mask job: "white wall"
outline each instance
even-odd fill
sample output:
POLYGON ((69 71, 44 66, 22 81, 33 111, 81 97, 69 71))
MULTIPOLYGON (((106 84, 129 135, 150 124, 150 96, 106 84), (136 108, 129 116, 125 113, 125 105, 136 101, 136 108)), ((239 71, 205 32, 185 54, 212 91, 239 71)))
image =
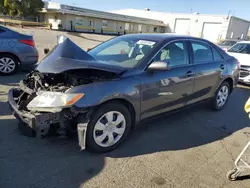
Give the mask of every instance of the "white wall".
POLYGON ((55 30, 59 29, 58 26, 60 24, 62 24, 62 19, 61 14, 45 14, 44 16, 45 22, 46 22, 52 25, 52 29, 57 29, 55 30))
MULTIPOLYGON (((183 14, 173 13, 163 12, 149 11, 133 9, 122 9, 124 10, 111 11, 114 13, 133 16, 139 16, 145 18, 149 18, 158 20, 162 20, 165 24, 169 24, 166 32, 174 32, 175 26, 176 28, 176 23, 178 19, 190 19, 189 26, 189 30, 184 32, 186 33, 186 34, 197 37, 202 37, 203 35, 203 31, 204 25, 208 23, 212 24, 221 24, 221 28, 217 25, 216 30, 218 36, 218 40, 227 38, 228 36, 228 30, 230 19, 225 15, 216 15, 194 14, 183 14)), ((244 31, 244 36, 246 31, 246 27, 249 27, 249 22, 243 23, 240 21, 233 20, 233 24, 231 30, 229 31, 238 29, 240 31, 234 31, 236 32, 240 32, 244 31)), ((211 32, 215 32, 212 29, 211 32)), ((178 34, 183 34, 183 32, 182 32, 178 34)), ((206 32, 208 32, 207 29, 206 32)))
POLYGON ((244 37, 241 39, 246 39, 247 37, 250 24, 248 21, 234 17, 231 17, 230 22, 227 33, 226 37, 229 38, 237 39, 242 37, 242 36, 244 37))

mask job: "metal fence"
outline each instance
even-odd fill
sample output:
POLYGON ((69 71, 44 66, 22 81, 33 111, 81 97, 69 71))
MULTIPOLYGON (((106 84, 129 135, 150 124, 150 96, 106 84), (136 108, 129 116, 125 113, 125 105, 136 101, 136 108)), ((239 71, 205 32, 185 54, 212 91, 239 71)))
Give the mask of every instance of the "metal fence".
POLYGON ((34 26, 45 27, 49 27, 49 24, 43 22, 39 22, 39 21, 38 17, 25 17, 27 18, 21 17, 17 17, 19 16, 13 17, 4 15, 0 15, 0 23, 4 25, 18 25, 22 27, 27 26, 34 26))

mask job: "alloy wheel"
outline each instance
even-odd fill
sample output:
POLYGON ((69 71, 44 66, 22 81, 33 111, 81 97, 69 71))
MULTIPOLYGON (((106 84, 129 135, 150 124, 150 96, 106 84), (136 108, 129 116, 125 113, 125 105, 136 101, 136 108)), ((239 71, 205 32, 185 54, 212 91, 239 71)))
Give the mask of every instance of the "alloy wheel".
POLYGON ((109 147, 117 143, 122 137, 125 131, 126 127, 126 122, 125 118, 123 114, 117 111, 110 111, 106 113, 105 113, 96 123, 94 127, 93 135, 95 143, 98 145, 102 147, 109 147))
POLYGON ((5 73, 10 73, 14 71, 16 67, 16 65, 13 59, 6 57, 4 57, 0 59, 0 72, 5 73))
POLYGON ((218 106, 218 107, 222 107, 226 102, 229 94, 229 88, 225 85, 221 87, 217 95, 216 101, 218 106))

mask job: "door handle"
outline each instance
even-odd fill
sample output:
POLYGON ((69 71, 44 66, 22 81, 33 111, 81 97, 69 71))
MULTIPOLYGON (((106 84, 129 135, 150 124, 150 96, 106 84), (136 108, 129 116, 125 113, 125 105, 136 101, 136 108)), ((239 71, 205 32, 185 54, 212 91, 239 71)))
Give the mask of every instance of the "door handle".
POLYGON ((224 70, 225 69, 225 65, 223 64, 221 64, 220 69, 224 70))
POLYGON ((192 77, 194 74, 193 75, 192 71, 188 71, 185 75, 185 77, 192 77))

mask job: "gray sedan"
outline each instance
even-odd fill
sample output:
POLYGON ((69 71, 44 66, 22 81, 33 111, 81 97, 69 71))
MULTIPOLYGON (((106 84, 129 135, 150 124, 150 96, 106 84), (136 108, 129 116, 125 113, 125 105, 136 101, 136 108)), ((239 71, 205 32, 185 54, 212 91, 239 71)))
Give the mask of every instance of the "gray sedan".
POLYGON ((34 69, 36 62, 37 64, 38 58, 38 53, 32 36, 22 34, 15 31, 9 29, 3 26, 0 26, 0 74, 5 75, 9 75, 14 73, 20 68, 23 70, 30 70, 34 69))
POLYGON ((18 126, 22 133, 29 136, 43 136, 56 135, 61 137, 70 136, 74 131, 78 133, 79 144, 82 149, 86 148, 95 152, 106 152, 112 150, 125 140, 131 130, 140 122, 156 115, 179 109, 209 99, 214 110, 220 110, 224 108, 239 78, 239 64, 237 60, 209 41, 197 38, 162 34, 155 35, 143 34, 127 35, 115 38, 101 44, 87 53, 68 39, 63 37, 59 38, 59 43, 38 66, 35 71, 30 73, 27 78, 21 81, 19 89, 14 88, 9 91, 8 98, 11 110, 19 121, 18 126))

